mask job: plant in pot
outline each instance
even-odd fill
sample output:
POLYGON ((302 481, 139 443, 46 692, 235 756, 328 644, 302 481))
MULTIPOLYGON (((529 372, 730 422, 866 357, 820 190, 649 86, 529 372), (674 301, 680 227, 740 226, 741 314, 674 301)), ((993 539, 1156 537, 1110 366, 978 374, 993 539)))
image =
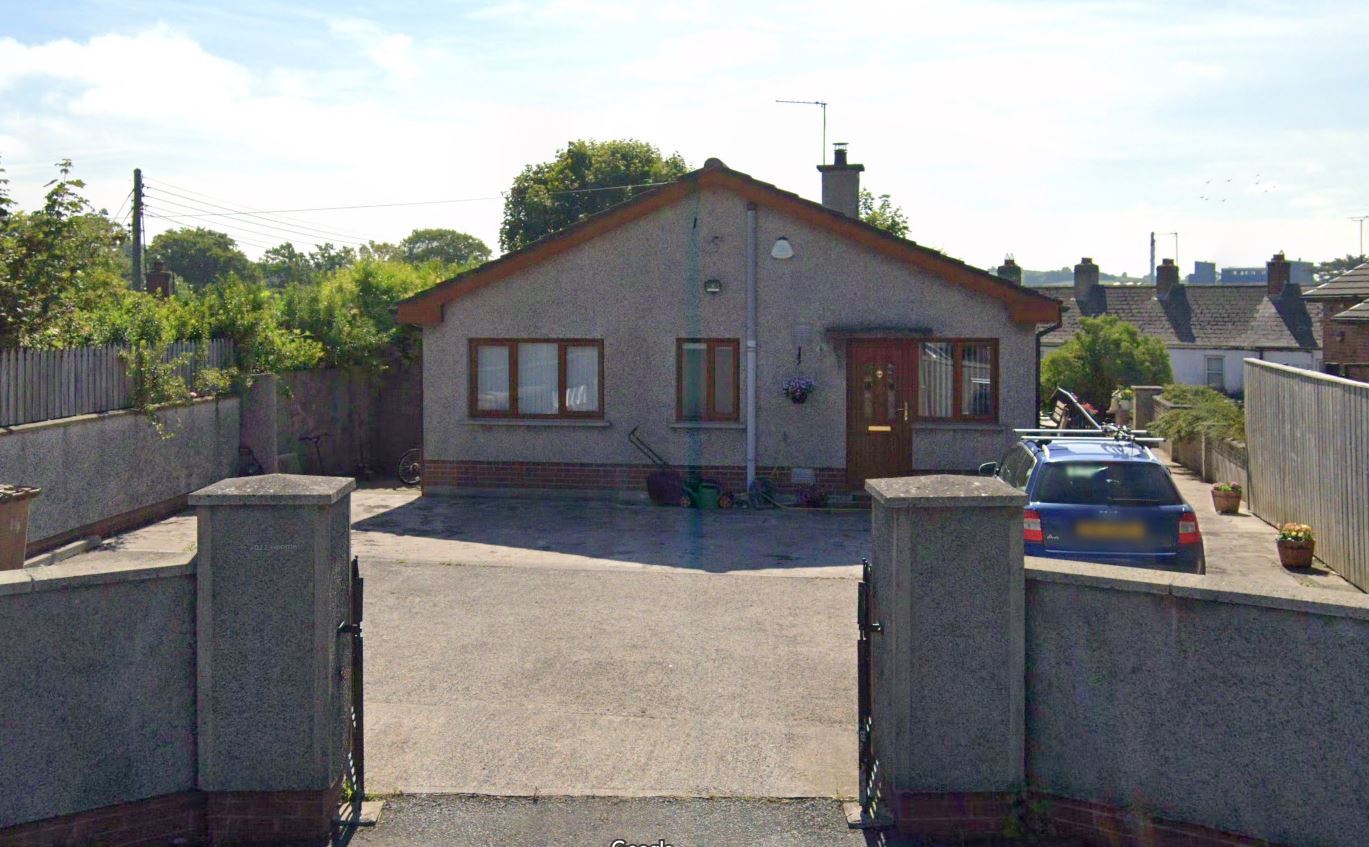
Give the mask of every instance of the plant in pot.
POLYGON ((1230 515, 1238 514, 1243 493, 1242 485, 1235 482, 1220 482, 1212 485, 1211 492, 1214 508, 1220 514, 1230 515))
POLYGON ((1277 546, 1281 563, 1285 568, 1309 568, 1312 564, 1315 542, 1312 528, 1306 524, 1286 523, 1280 525, 1277 540, 1277 546))
POLYGON ((795 404, 804 403, 816 386, 815 382, 811 379, 803 376, 794 376, 785 380, 781 387, 781 392, 795 404))

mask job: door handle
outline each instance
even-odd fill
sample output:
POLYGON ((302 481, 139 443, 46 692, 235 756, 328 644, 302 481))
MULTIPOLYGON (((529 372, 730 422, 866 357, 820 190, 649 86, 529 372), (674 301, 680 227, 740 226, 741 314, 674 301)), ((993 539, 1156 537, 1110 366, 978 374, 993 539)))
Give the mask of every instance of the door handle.
POLYGON ((909 421, 909 402, 905 401, 902 405, 901 409, 904 423, 909 421))

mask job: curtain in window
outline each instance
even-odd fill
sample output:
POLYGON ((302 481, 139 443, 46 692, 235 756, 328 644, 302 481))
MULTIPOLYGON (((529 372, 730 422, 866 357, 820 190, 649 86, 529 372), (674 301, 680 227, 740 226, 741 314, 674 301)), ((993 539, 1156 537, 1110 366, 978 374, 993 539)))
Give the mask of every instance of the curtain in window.
POLYGON ((704 342, 686 342, 681 345, 680 404, 680 412, 683 419, 694 420, 706 418, 707 362, 708 345, 704 342))
POLYGON ((736 416, 735 400, 737 365, 735 348, 725 344, 720 344, 713 347, 714 359, 714 416, 721 418, 730 418, 736 416))
POLYGON ((510 411, 509 376, 509 347, 504 345, 482 345, 477 348, 477 411, 510 411))
POLYGON ((599 394, 599 351, 597 346, 566 346, 566 365, 565 412, 598 412, 599 394))
POLYGON ((990 418, 993 413, 993 349, 990 343, 968 343, 962 345, 961 360, 961 417, 990 418))
POLYGON ((954 364, 953 345, 948 342, 924 342, 919 345, 919 361, 918 412, 921 418, 950 418, 953 414, 954 386, 954 364))
POLYGON ((557 400, 558 388, 558 345, 554 343, 520 343, 518 350, 518 376, 517 385, 519 413, 525 415, 556 414, 558 410, 557 400))

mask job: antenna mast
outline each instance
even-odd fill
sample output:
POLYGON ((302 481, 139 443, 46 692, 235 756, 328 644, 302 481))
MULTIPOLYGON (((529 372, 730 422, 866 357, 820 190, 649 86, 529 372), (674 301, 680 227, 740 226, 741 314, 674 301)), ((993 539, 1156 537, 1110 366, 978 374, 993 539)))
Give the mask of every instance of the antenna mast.
POLYGON ((778 99, 774 102, 784 104, 816 105, 821 107, 822 113, 822 133, 820 154, 820 161, 823 165, 827 164, 826 155, 827 146, 826 137, 827 117, 826 113, 828 102, 819 100, 811 101, 778 99))

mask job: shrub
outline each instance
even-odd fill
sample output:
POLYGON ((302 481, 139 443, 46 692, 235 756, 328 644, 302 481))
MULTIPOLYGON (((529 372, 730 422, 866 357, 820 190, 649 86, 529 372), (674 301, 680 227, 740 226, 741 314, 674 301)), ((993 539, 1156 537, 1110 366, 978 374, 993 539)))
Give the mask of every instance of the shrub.
POLYGON ((1180 406, 1163 413, 1150 425, 1150 430, 1171 441, 1192 439, 1200 436, 1242 442, 1246 441, 1243 408, 1230 398, 1206 386, 1167 385, 1161 395, 1164 399, 1180 406))

